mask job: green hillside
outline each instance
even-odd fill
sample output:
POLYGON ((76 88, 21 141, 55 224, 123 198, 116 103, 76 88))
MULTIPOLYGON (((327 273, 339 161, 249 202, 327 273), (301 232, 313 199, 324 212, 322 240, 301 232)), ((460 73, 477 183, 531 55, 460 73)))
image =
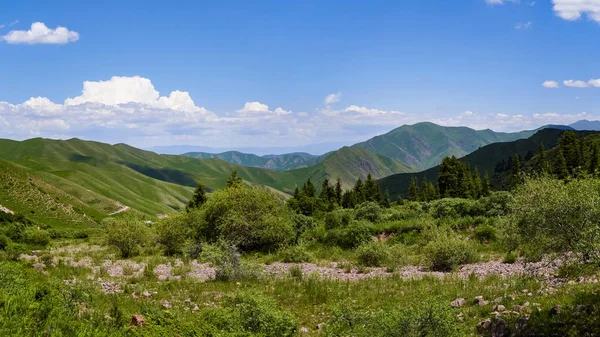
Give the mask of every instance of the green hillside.
MULTIPOLYGON (((553 129, 542 129, 529 138, 508 142, 490 144, 463 157, 460 160, 466 163, 472 168, 477 167, 481 175, 487 172, 490 178, 494 175, 494 170, 497 163, 513 155, 518 154, 523 158, 530 152, 534 153, 538 151, 540 145, 542 144, 548 149, 556 146, 558 139, 565 130, 553 129)), ((417 177, 421 183, 425 178, 431 182, 436 182, 439 171, 439 165, 427 170, 415 173, 396 174, 377 180, 382 189, 388 189, 392 198, 395 199, 400 196, 405 196, 407 192, 410 181, 413 177, 417 177)), ((576 132, 581 135, 586 135, 590 132, 576 132)))
POLYGON ((255 167, 278 171, 285 171, 314 165, 316 157, 307 153, 293 153, 277 155, 270 155, 262 156, 234 151, 227 151, 229 152, 218 153, 218 154, 202 152, 192 152, 184 153, 183 156, 202 159, 212 159, 217 158, 237 165, 249 167, 255 167))
POLYGON ((405 125, 395 129, 383 135, 377 136, 365 142, 356 144, 353 146, 363 148, 375 153, 398 160, 417 169, 426 169, 439 164, 444 157, 451 156, 462 157, 488 144, 499 142, 507 142, 529 137, 536 131, 524 131, 516 133, 501 133, 490 130, 475 130, 465 127, 446 127, 427 122, 423 122, 412 125, 405 125))

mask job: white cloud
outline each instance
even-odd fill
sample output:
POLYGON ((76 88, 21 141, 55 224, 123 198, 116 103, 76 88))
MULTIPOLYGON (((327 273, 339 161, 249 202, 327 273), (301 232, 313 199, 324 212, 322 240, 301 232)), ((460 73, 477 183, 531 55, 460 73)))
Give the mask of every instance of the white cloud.
POLYGON ((508 3, 520 3, 520 0, 485 0, 486 3, 492 5, 496 5, 508 3))
POLYGON ((342 94, 340 93, 342 92, 337 92, 339 93, 333 94, 333 93, 326 96, 325 101, 325 105, 329 106, 330 105, 340 102, 342 94))
POLYGON ((123 77, 115 76, 107 81, 85 81, 83 85, 82 95, 72 98, 65 99, 65 105, 77 105, 85 103, 99 103, 109 105, 114 105, 130 103, 155 103, 159 98, 159 93, 154 87, 149 79, 137 76, 129 77, 123 77))
POLYGON ((10 44, 64 44, 79 40, 79 35, 76 31, 71 31, 64 27, 58 26, 57 28, 53 29, 48 28, 43 22, 36 22, 32 24, 30 29, 26 31, 22 30, 14 30, 3 36, 2 37, 3 40, 10 44))
POLYGON ((598 79, 592 79, 588 81, 588 84, 595 87, 600 87, 600 78, 598 79))
POLYGON ((559 88, 560 86, 558 82, 556 81, 544 81, 542 84, 543 87, 548 88, 559 88))
POLYGON ((556 14, 560 17, 566 20, 574 21, 579 19, 585 14, 591 20, 598 22, 600 22, 600 0, 552 0, 553 5, 554 4, 553 8, 556 14))
POLYGON ((382 115, 395 114, 397 115, 402 113, 398 111, 387 111, 376 109, 370 109, 365 107, 361 107, 356 105, 352 105, 343 110, 348 113, 348 112, 352 113, 352 112, 367 116, 373 116, 382 115))
POLYGON ((524 22, 515 24, 515 29, 518 30, 527 30, 531 28, 532 26, 532 22, 530 21, 526 22, 524 22))
POLYGON ((287 115, 292 113, 292 111, 287 111, 283 109, 280 107, 279 107, 274 110, 274 113, 279 116, 280 115, 287 115))
POLYGON ((253 102, 246 102, 243 108, 239 110, 237 110, 237 112, 242 113, 247 113, 266 112, 270 112, 269 108, 268 106, 257 101, 253 102))
POLYGON ((562 82, 564 83, 563 84, 568 87, 585 88, 589 87, 589 84, 584 81, 578 80, 566 80, 562 82))

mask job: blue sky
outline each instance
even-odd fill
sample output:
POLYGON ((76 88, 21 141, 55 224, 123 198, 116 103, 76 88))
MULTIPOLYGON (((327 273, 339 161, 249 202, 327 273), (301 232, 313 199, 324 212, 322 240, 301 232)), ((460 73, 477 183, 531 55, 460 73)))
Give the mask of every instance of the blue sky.
POLYGON ((19 139, 35 137, 67 138, 74 137, 110 142, 126 142, 139 147, 186 144, 216 147, 297 146, 316 143, 354 143, 399 126, 426 120, 446 125, 460 125, 504 131, 529 129, 550 123, 569 123, 583 118, 596 119, 600 114, 600 65, 600 0, 527 0, 311 1, 182 1, 160 2, 120 0, 91 4, 79 1, 3 1, 0 10, 0 137, 19 139))

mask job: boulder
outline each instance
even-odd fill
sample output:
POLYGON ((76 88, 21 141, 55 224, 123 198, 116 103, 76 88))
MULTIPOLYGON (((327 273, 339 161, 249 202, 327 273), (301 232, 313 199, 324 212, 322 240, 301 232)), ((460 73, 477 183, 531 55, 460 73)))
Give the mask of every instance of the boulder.
POLYGON ((131 326, 138 327, 142 327, 146 326, 146 322, 144 317, 140 315, 133 315, 131 319, 131 326))
POLYGON ((463 298, 458 298, 453 301, 452 301, 450 305, 453 307, 460 307, 465 303, 465 299, 463 298))

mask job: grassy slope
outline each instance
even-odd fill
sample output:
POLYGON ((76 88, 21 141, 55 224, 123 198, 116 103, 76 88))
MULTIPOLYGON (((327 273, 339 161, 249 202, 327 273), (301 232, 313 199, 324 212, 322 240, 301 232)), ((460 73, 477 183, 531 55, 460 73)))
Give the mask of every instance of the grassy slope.
POLYGON ((237 165, 249 167, 256 167, 279 171, 285 171, 309 166, 314 165, 314 160, 315 156, 305 153, 293 153, 278 155, 261 156, 234 151, 225 152, 216 154, 203 152, 189 152, 182 155, 193 158, 206 159, 218 158, 237 165))
MULTIPOLYGON (((543 129, 527 139, 522 139, 510 142, 495 143, 485 146, 478 150, 460 159, 467 163, 472 167, 478 167, 481 175, 487 172, 490 178, 493 176, 496 164, 503 159, 507 159, 510 155, 520 154, 523 159, 529 151, 537 152, 541 143, 548 149, 556 146, 558 138, 565 130, 551 129, 543 129)), ((389 176, 379 180, 378 182, 381 187, 388 189, 392 198, 396 198, 407 193, 409 183, 412 178, 416 176, 421 182, 424 178, 432 182, 436 181, 439 171, 439 165, 427 170, 415 173, 399 174, 389 176)), ((580 135, 589 134, 589 132, 578 132, 580 135)))
POLYGON ((427 122, 410 125, 405 125, 395 129, 386 134, 375 137, 365 142, 353 145, 388 157, 399 160, 417 169, 425 169, 438 165, 445 156, 453 156, 461 157, 491 143, 513 141, 531 136, 536 131, 526 131, 515 133, 500 133, 489 130, 475 130, 465 127, 446 127, 427 122))

